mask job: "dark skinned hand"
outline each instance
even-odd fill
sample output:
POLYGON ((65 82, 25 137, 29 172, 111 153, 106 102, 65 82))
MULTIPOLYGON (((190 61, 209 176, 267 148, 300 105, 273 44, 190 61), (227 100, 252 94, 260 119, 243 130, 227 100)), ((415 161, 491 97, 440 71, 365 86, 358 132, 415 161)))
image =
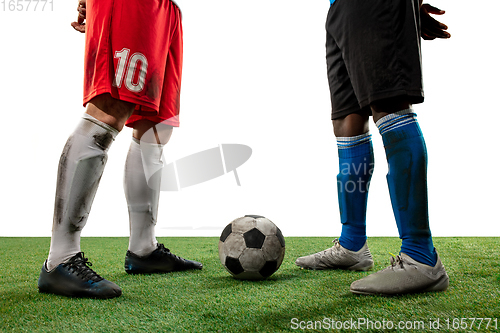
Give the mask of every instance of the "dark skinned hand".
POLYGON ((421 28, 421 37, 425 40, 433 40, 437 38, 442 38, 446 39, 452 36, 446 31, 448 28, 446 25, 434 19, 430 14, 438 15, 442 15, 446 12, 428 4, 421 4, 420 8, 421 28))
POLYGON ((86 29, 85 22, 84 22, 86 18, 86 0, 79 0, 77 10, 79 13, 78 18, 76 22, 72 22, 71 25, 76 31, 83 33, 85 33, 86 29))

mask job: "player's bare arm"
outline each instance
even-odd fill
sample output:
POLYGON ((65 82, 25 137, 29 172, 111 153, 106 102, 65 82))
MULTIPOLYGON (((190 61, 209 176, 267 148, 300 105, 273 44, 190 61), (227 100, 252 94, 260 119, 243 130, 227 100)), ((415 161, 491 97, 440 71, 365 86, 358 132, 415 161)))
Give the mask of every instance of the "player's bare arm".
POLYGON ((442 38, 446 39, 452 37, 446 30, 448 29, 447 25, 440 22, 433 18, 430 14, 437 15, 444 15, 445 11, 432 6, 428 4, 423 4, 420 2, 421 31, 421 35, 424 40, 433 40, 436 38, 442 38))
POLYGON ((72 22, 71 25, 75 30, 81 32, 81 33, 85 33, 86 29, 85 23, 86 15, 86 0, 79 0, 77 10, 79 12, 77 21, 76 22, 72 22))

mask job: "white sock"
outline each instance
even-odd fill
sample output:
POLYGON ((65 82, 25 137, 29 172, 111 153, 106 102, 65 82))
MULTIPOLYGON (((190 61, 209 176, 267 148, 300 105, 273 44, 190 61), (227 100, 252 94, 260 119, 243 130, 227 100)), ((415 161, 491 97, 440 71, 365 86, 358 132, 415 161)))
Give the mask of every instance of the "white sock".
POLYGON ((80 233, 86 223, 97 188, 107 160, 107 151, 119 132, 112 127, 84 113, 83 118, 69 138, 62 152, 59 164, 56 194, 51 243, 46 267, 51 270, 69 259, 80 251, 80 233))
POLYGON ((130 147, 125 165, 124 186, 129 212, 130 233, 129 246, 128 250, 137 255, 142 256, 148 255, 156 249, 157 245, 157 241, 155 235, 155 229, 157 217, 160 187, 152 185, 161 183, 161 170, 163 167, 162 155, 163 145, 141 142, 133 137, 130 147), (148 182, 152 187, 148 186, 148 182))

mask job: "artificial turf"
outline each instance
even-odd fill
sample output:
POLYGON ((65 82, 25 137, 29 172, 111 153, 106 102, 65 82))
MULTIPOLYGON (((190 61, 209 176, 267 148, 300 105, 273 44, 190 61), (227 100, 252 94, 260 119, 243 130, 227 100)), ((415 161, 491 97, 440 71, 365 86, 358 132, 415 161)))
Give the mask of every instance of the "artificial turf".
MULTIPOLYGON (((500 332, 500 261, 498 253, 499 238, 435 238, 434 242, 450 277, 450 286, 446 292, 389 297, 352 295, 348 288, 354 280, 367 276, 370 272, 300 270, 294 263, 296 258, 331 246, 331 238, 316 237, 300 238, 286 238, 286 255, 281 268, 265 281, 241 281, 233 279, 221 265, 218 258, 217 238, 177 238, 158 238, 177 255, 203 262, 204 270, 150 275, 127 275, 122 267, 128 243, 127 238, 82 238, 82 249, 99 274, 121 286, 123 293, 121 297, 109 300, 75 299, 38 293, 37 281, 41 266, 48 253, 50 238, 0 238, 0 332, 244 332, 325 331, 383 331, 384 322, 387 331, 500 332), (471 318, 492 318, 487 329, 487 321, 471 318), (435 327, 439 318, 439 330, 430 328, 431 321, 435 327), (343 329, 334 329, 339 323, 343 325, 343 329), (403 323, 402 330, 396 327, 403 323)), ((388 266, 389 252, 397 253, 400 242, 398 238, 368 238, 369 246, 375 261, 375 271, 388 266)))

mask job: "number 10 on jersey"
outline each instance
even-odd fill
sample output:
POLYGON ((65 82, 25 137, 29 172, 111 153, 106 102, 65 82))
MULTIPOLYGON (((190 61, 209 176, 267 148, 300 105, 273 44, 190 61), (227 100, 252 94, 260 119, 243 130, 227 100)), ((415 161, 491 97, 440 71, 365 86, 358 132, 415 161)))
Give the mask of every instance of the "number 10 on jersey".
POLYGON ((129 57, 130 49, 124 48, 120 51, 116 51, 113 58, 118 59, 118 65, 117 65, 115 78, 113 82, 113 86, 120 88, 125 80, 125 86, 129 91, 137 93, 143 90, 145 84, 145 80, 147 72, 148 63, 146 57, 142 53, 136 52, 129 57), (137 70, 139 71, 136 79, 135 79, 137 70))

